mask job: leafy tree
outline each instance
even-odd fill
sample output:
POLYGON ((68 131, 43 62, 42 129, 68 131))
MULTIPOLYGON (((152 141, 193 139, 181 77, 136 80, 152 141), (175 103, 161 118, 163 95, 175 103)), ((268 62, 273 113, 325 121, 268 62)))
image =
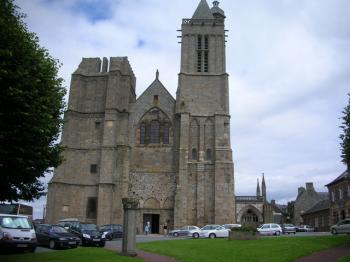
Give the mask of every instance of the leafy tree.
POLYGON ((341 144, 341 155, 342 161, 347 167, 347 171, 350 171, 350 94, 348 94, 349 96, 349 100, 348 104, 344 109, 342 112, 343 114, 342 121, 343 119, 342 125, 340 126, 343 131, 343 132, 340 136, 341 141, 340 146, 341 144))
POLYGON ((292 222, 294 217, 294 211, 295 201, 291 201, 287 203, 287 205, 285 215, 287 219, 287 222, 292 222))
POLYGON ((53 59, 45 48, 40 47, 38 38, 34 33, 28 32, 26 24, 22 20, 26 16, 18 11, 18 7, 13 4, 13 0, 0 0, 0 7, 0 180, 0 201, 16 201, 20 199, 29 201, 38 198, 44 194, 44 185, 40 180, 52 167, 56 167, 62 160, 60 155, 61 149, 56 141, 62 125, 62 115, 65 105, 63 99, 66 91, 62 86, 62 79, 57 77, 59 65, 57 60, 53 59))

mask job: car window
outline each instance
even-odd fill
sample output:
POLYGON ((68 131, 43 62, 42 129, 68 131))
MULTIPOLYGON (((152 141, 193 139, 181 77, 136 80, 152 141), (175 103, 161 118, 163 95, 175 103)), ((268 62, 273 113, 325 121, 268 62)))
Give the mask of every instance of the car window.
POLYGON ((272 224, 271 227, 274 228, 278 228, 279 226, 275 224, 272 224))
POLYGON ((210 230, 211 228, 211 226, 207 226, 209 225, 205 226, 201 229, 204 230, 210 230))
POLYGON ((68 231, 64 228, 60 226, 52 226, 50 230, 50 232, 59 233, 68 233, 68 231))
POLYGON ((192 227, 191 225, 190 230, 195 230, 197 228, 193 226, 192 227))
POLYGON ((270 228, 270 225, 264 225, 263 224, 262 229, 266 229, 270 228))
POLYGON ((0 217, 0 222, 2 227, 7 228, 12 228, 25 229, 29 229, 33 228, 32 224, 30 223, 26 217, 20 217, 2 216, 4 217, 0 217))
POLYGON ((187 230, 188 227, 186 226, 182 227, 181 226, 180 230, 187 230))

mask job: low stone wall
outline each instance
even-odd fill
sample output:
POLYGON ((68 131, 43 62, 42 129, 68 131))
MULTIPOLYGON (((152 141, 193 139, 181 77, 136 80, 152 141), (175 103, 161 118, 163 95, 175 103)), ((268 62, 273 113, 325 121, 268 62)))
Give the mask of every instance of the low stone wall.
POLYGON ((253 234, 255 233, 244 231, 232 231, 232 229, 229 233, 229 240, 250 240, 257 239, 259 237, 258 233, 253 234))

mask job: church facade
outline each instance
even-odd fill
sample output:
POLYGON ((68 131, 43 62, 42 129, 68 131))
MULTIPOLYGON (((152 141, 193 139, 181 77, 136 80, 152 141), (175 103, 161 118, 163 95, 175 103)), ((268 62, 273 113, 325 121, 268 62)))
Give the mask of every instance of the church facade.
MULTIPOLYGON (((122 198, 129 197, 139 199, 137 230, 141 233, 146 222, 151 221, 153 233, 158 233, 162 224, 167 223, 170 228, 186 225, 224 224, 236 222, 236 206, 240 209, 240 217, 244 216, 247 210, 237 204, 234 189, 234 174, 230 136, 229 96, 228 75, 226 71, 224 10, 220 9, 216 0, 211 9, 205 0, 201 0, 191 19, 182 19, 181 38, 181 67, 178 79, 178 88, 175 100, 160 81, 158 71, 153 82, 140 96, 136 97, 136 80, 127 57, 97 58, 84 58, 72 76, 68 108, 66 112, 61 144, 64 148, 64 161, 55 171, 48 190, 46 222, 55 223, 60 219, 73 217, 85 221, 100 224, 123 223, 122 198)), ((259 212, 253 208, 248 211, 259 212)))

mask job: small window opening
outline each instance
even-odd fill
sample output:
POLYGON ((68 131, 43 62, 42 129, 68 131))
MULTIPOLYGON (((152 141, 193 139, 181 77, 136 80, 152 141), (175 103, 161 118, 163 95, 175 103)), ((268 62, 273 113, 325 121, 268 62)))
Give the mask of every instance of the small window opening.
POLYGON ((87 203, 86 216, 88 219, 96 219, 97 217, 97 198, 95 197, 90 197, 87 199, 87 203))
POLYGON ((157 105, 159 101, 159 99, 158 95, 154 95, 154 104, 157 105))
POLYGON ((206 159, 208 160, 212 160, 212 150, 211 149, 207 149, 206 152, 206 159))
POLYGON ((90 173, 97 173, 97 164, 91 164, 90 167, 90 173))
POLYGON ((101 126, 101 122, 97 121, 95 123, 95 129, 99 129, 101 126))
POLYGON ((192 151, 192 160, 197 160, 197 149, 193 148, 192 151))

